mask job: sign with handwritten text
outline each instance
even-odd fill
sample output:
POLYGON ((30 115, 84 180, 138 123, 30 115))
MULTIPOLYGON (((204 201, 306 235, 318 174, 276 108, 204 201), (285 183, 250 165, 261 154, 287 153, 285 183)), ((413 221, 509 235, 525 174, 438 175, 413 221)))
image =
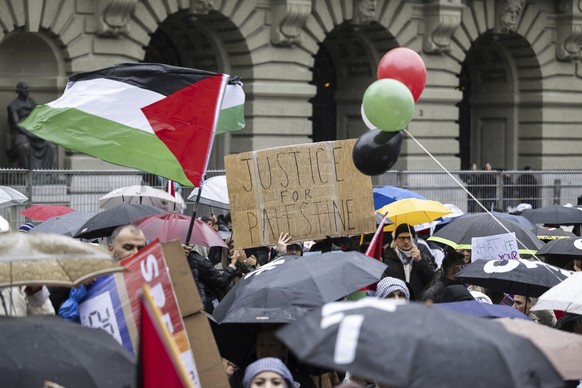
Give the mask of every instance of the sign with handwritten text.
POLYGON ((225 156, 225 163, 235 246, 245 248, 277 244, 280 233, 290 233, 293 241, 316 240, 328 236, 335 237, 374 232, 375 224, 371 178, 359 172, 352 162, 352 150, 356 139, 338 141, 313 143, 262 150, 225 156))
POLYGON ((471 257, 472 261, 481 259, 488 260, 499 260, 516 259, 520 258, 518 251, 518 246, 515 233, 508 233, 482 237, 476 237, 472 238, 471 251, 471 257))

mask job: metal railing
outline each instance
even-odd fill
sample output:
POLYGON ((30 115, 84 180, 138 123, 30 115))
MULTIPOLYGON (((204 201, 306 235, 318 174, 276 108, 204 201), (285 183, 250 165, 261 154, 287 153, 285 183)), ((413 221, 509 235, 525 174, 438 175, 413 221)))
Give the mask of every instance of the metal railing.
MULTIPOLYGON (((452 171, 453 178, 443 171, 390 171, 383 175, 372 178, 375 186, 390 185, 407 188, 420 194, 427 198, 455 205, 465 212, 470 211, 483 211, 466 193, 465 188, 490 210, 494 208, 504 211, 512 210, 520 203, 530 203, 534 208, 556 204, 578 204, 578 196, 582 196, 582 171, 530 171, 452 171)), ((165 189, 165 181, 158 177, 133 170, 34 170, 0 169, 0 185, 12 187, 26 195, 30 199, 26 204, 0 209, 0 214, 9 221, 13 229, 17 229, 26 220, 18 213, 33 204, 58 204, 67 205, 79 211, 99 211, 99 198, 115 188, 139 184, 147 184, 161 189, 165 189)), ((183 187, 178 190, 185 200, 190 195, 192 188, 183 187)), ((224 174, 223 170, 209 170, 206 177, 224 174)), ((198 211, 198 215, 208 215, 211 210, 201 207, 198 211)), ((193 202, 187 202, 186 214, 192 214, 193 202)))

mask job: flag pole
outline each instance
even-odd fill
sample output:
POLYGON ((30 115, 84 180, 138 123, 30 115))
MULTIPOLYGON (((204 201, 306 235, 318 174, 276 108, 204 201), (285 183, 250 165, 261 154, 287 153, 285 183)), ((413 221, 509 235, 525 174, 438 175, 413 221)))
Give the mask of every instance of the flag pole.
POLYGON ((201 181, 194 205, 194 209, 192 214, 190 223, 186 238, 185 245, 189 245, 190 240, 196 218, 198 206, 200 201, 202 189, 203 189, 203 185, 204 177, 201 181))

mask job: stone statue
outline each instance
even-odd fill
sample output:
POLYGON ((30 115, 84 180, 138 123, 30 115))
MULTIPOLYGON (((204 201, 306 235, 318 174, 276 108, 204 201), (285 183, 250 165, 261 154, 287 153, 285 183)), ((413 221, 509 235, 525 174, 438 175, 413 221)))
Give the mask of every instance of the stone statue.
POLYGON ((523 5, 521 0, 502 0, 497 4, 499 4, 498 19, 498 24, 497 28, 499 32, 504 33, 514 32, 517 30, 517 26, 522 9, 523 5))
POLYGON ((374 19, 377 9, 377 0, 360 0, 355 3, 356 8, 355 13, 355 24, 367 24, 371 23, 374 19))
POLYGON ((30 169, 54 169, 56 166, 56 148, 54 144, 47 142, 25 129, 19 126, 19 123, 29 115, 36 105, 33 99, 29 97, 29 85, 25 82, 19 82, 16 87, 17 98, 10 103, 7 108, 9 128, 7 135, 7 155, 12 166, 19 168, 30 169))

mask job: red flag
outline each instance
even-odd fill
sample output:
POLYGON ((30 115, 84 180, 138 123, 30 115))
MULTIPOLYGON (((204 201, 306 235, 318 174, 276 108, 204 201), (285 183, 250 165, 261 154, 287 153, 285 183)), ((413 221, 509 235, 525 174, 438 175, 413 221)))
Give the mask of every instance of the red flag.
MULTIPOLYGON (((384 224, 388 214, 387 212, 382 219, 365 253, 366 255, 381 261, 383 260, 383 255, 382 257, 383 249, 384 224)), ((376 290, 376 283, 375 283, 363 288, 362 291, 369 290, 376 290)))
POLYGON ((174 182, 171 180, 169 180, 167 181, 166 192, 174 197, 176 197, 175 193, 175 189, 174 182))
POLYGON ((163 322, 160 311, 155 305, 149 286, 144 285, 141 307, 140 345, 137 378, 138 382, 137 386, 143 388, 156 388, 160 387, 173 388, 194 387, 180 358, 178 348, 168 329, 163 322))
POLYGON ((382 219, 370 243, 368 248, 364 254, 382 261, 383 236, 384 234, 383 232, 385 220, 387 219, 388 213, 386 213, 382 219))

